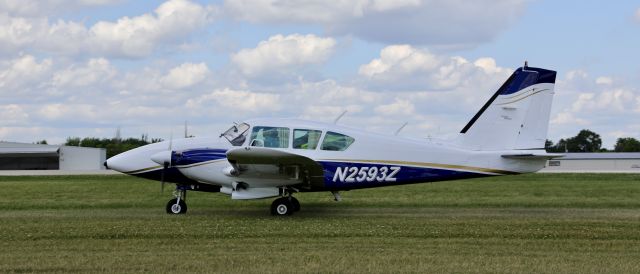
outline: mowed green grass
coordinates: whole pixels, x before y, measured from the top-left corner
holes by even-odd
[[[177,216],[164,214],[165,203],[171,198],[170,184],[162,195],[159,183],[126,176],[96,176],[0,177],[0,273],[51,272],[67,273],[71,272],[158,273],[174,272],[265,273],[432,273],[436,272],[477,273],[640,273],[640,175],[618,174],[532,174],[381,188],[343,192],[343,202],[334,202],[330,193],[302,193],[297,195],[303,210],[287,218],[269,216],[270,199],[253,201],[233,201],[223,194],[189,192],[188,198],[189,214]]]

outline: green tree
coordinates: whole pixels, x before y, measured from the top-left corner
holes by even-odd
[[[129,138],[125,139],[117,138],[110,138],[112,139],[102,138],[88,137],[80,139],[79,137],[71,137],[67,138],[65,145],[70,146],[90,147],[99,148],[105,148],[107,151],[107,157],[111,157],[123,152],[145,145],[150,143],[145,139],[149,138],[144,134],[141,139]],[[162,141],[161,139],[152,138],[152,142],[157,142]]]
[[[589,130],[583,129],[574,137],[566,139],[566,145],[568,152],[597,152],[601,150],[602,141],[599,134]]]
[[[596,152],[607,151],[601,148],[602,142],[600,135],[592,131],[586,129],[582,129],[576,136],[569,138],[565,139],[561,139],[555,144],[550,140],[546,140],[545,145],[545,149],[549,152],[554,152],[558,153],[567,152]]]
[[[640,152],[640,141],[634,138],[628,137],[626,138],[618,138],[616,143],[614,147],[615,152]]]

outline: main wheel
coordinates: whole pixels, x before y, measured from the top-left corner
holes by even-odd
[[[290,197],[290,201],[292,205],[293,211],[296,212],[300,211],[300,204],[298,200],[294,197]]]
[[[178,202],[177,203],[177,199],[174,198],[169,201],[166,206],[166,212],[170,214],[185,214],[187,211],[187,207],[186,203],[182,199]]]
[[[288,198],[278,198],[272,203],[271,208],[271,214],[277,216],[283,216],[290,215],[294,212],[293,208],[293,204],[290,202]]]

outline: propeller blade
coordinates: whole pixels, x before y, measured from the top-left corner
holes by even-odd
[[[165,173],[166,171],[169,167],[170,163],[166,162],[164,162],[163,168],[161,172],[161,194],[164,193],[165,179]]]

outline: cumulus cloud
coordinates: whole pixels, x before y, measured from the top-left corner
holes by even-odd
[[[410,115],[414,114],[415,107],[409,100],[397,98],[396,97],[395,102],[389,104],[377,106],[375,109],[376,112],[383,115]]]
[[[611,85],[613,83],[613,79],[611,77],[607,77],[604,76],[600,77],[599,77],[595,79],[596,84],[607,85]]]
[[[59,88],[80,87],[85,87],[98,84],[108,83],[117,74],[117,70],[113,67],[107,59],[100,58],[89,59],[85,65],[81,66],[72,65],[65,69],[59,71],[54,74],[52,81],[54,86]]]
[[[42,119],[49,120],[72,119],[83,119],[81,120],[91,119],[95,118],[98,111],[96,111],[97,106],[90,104],[61,104],[58,103],[54,104],[46,104],[40,107],[37,113]]]
[[[191,87],[197,84],[202,82],[207,76],[209,74],[209,70],[206,64],[202,63],[185,63],[181,65],[170,70],[168,74],[160,79],[161,83],[168,88],[173,89],[181,89]]]
[[[268,40],[260,42],[256,48],[243,49],[231,56],[232,63],[244,74],[248,76],[255,76],[267,72],[275,72],[281,70],[285,70],[305,65],[320,63],[326,61],[333,52],[336,42],[333,38],[324,38],[316,36],[312,34],[307,35],[294,34],[286,36],[280,35],[271,36]]]
[[[8,125],[23,124],[27,122],[29,118],[28,113],[24,110],[22,106],[15,104],[11,104],[7,105],[0,105],[0,124],[4,125]]]
[[[192,2],[185,0],[171,0],[162,4],[155,10],[154,14],[146,14],[132,18],[126,17],[121,18],[114,22],[110,22],[102,21],[97,23],[89,29],[89,34],[92,39],[93,44],[105,52],[113,52],[135,57],[148,55],[157,44],[175,39],[183,38],[187,34],[206,25],[211,19],[210,17],[212,10]]]
[[[83,24],[78,22],[59,20],[50,23],[47,17],[27,17],[13,16],[6,13],[0,13],[0,52],[13,53],[27,48],[45,52],[70,54],[87,53],[96,55],[133,58],[149,56],[155,49],[165,45],[177,45],[186,39],[194,32],[204,27],[211,21],[216,10],[213,6],[205,7],[187,0],[170,0],[157,7],[154,12],[132,17],[122,17],[114,22],[106,21],[100,21],[88,28]]]
[[[572,110],[576,112],[587,111],[607,110],[607,112],[615,111],[616,112],[623,112],[631,110],[635,107],[635,100],[637,96],[632,91],[625,89],[613,89],[611,90],[606,90],[602,91],[597,94],[593,93],[581,93],[578,97],[576,102],[572,106]]]
[[[277,0],[226,0],[224,6],[227,12],[239,20],[260,23],[304,23],[322,25],[330,34],[347,35],[354,35],[366,40],[394,44],[403,43],[432,45],[448,47],[467,47],[490,41],[515,21],[524,8],[526,1],[516,0],[488,1],[436,0],[404,0],[400,1],[384,0],[329,1],[309,0],[305,1]]]
[[[565,111],[566,112],[561,112],[556,115],[550,120],[550,123],[556,125],[579,125],[583,126],[591,124],[590,123],[584,119],[579,118],[575,117],[573,113]]]
[[[31,55],[24,55],[12,60],[0,62],[0,94],[7,93],[15,94],[30,89],[40,86],[43,81],[49,76],[53,63],[51,59],[45,59],[39,62]]]
[[[438,56],[426,50],[413,47],[409,45],[392,45],[381,49],[380,57],[359,67],[359,75],[363,76],[371,85],[387,89],[422,90],[449,90],[470,84],[477,85],[484,82],[486,78],[502,79],[510,73],[509,69],[498,67],[492,58],[481,58],[472,63],[462,57]]]
[[[242,90],[234,90],[227,88],[224,89],[214,90],[213,92],[191,99],[186,102],[186,107],[196,111],[210,109],[222,113],[226,110],[241,111],[246,111],[252,113],[264,113],[281,109],[280,101],[280,94],[274,94],[254,92]]]

